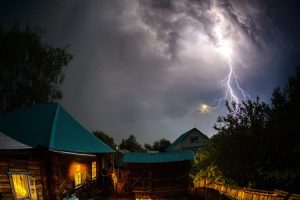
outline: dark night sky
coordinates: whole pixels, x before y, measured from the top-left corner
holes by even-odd
[[[90,130],[102,130],[113,136],[118,141],[133,133],[141,143],[150,142],[164,137],[172,141],[180,134],[194,127],[211,136],[215,133],[212,127],[218,115],[225,113],[224,102],[220,108],[213,108],[215,100],[224,97],[226,92],[226,85],[223,80],[228,74],[230,69],[227,63],[229,55],[240,86],[253,98],[260,96],[262,100],[268,102],[275,87],[284,85],[288,77],[293,74],[296,65],[300,63],[300,1],[258,0],[251,1],[239,0],[217,0],[131,1],[86,1],[72,0],[38,1],[0,1],[0,24],[7,28],[17,21],[41,26],[47,30],[44,39],[46,43],[60,47],[70,44],[69,50],[75,56],[65,72],[66,78],[62,86],[64,97],[61,102],[70,113]],[[232,86],[237,97],[242,100],[242,94],[234,84]],[[200,109],[202,104],[208,104],[207,109]],[[229,95],[225,98],[230,99]]]

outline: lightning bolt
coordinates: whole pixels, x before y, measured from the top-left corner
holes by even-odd
[[[229,39],[225,38],[224,33],[223,35],[221,26],[216,26],[215,29],[215,34],[217,41],[217,49],[219,52],[225,59],[228,69],[227,75],[225,77],[221,82],[226,87],[225,96],[219,99],[214,101],[213,103],[213,107],[220,108],[222,102],[226,101],[234,102],[238,104],[243,100],[248,99],[250,99],[250,95],[240,86],[239,82],[239,78],[236,73],[234,64],[233,59],[234,59],[233,54],[233,50],[232,43]],[[245,66],[241,59],[238,59],[238,61],[241,65],[241,66],[245,67]]]

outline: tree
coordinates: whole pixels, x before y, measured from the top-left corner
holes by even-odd
[[[169,140],[167,140],[164,138],[163,138],[159,140],[154,142],[152,146],[150,144],[146,143],[144,145],[145,149],[147,149],[149,151],[154,151],[165,152],[168,146],[171,144]]]
[[[153,148],[153,146],[147,143],[146,144],[145,142],[144,147],[147,151],[154,151]]]
[[[244,186],[257,186],[260,180],[258,180],[261,176],[261,163],[263,160],[263,145],[262,141],[269,118],[269,106],[258,99],[255,101],[248,100],[239,104],[235,103],[227,103],[228,115],[218,117],[217,121],[214,127],[219,132],[211,138],[209,145],[199,152],[195,161],[195,177],[200,178],[204,176],[211,178],[215,178],[233,184]]]
[[[7,112],[14,109],[14,108],[35,103],[46,102],[62,98],[62,93],[59,86],[64,80],[64,69],[71,60],[73,56],[67,52],[67,47],[61,48],[55,48],[43,43],[41,35],[45,32],[39,27],[30,27],[28,24],[25,28],[21,28],[19,24],[15,24],[10,30],[6,31],[0,27],[0,109],[0,113]]]
[[[259,178],[262,176],[261,171],[262,162],[264,161],[264,151],[265,153],[263,142],[266,129],[270,116],[270,110],[269,106],[257,98],[256,101],[244,101],[240,104],[227,104],[229,114],[224,117],[219,117],[214,128],[218,131],[218,135],[215,136],[212,142],[212,147],[218,150],[212,155],[217,157],[216,166],[223,171],[222,172],[224,179],[230,182],[245,186],[259,186],[260,182]]]
[[[300,131],[299,127],[300,117],[300,65],[298,65],[294,76],[289,78],[286,86],[282,89],[278,88],[274,90],[272,97],[272,114],[268,129],[271,136],[266,144],[269,150],[269,155],[268,159],[270,164],[267,166],[269,170],[266,174],[269,181],[275,183],[275,187],[284,189],[296,193],[300,193],[300,190],[298,186],[300,183],[300,159],[299,161],[300,153]]]
[[[228,115],[218,117],[215,127],[218,133],[212,137],[208,145],[199,151],[194,162],[193,169],[194,181],[203,178],[215,178],[233,184],[244,187],[254,187],[260,189],[282,189],[291,192],[300,193],[299,185],[300,185],[300,133],[299,129],[300,115],[300,64],[296,70],[295,76],[289,78],[288,82],[283,89],[277,88],[275,89],[271,98],[271,104],[268,105],[258,99],[255,101],[245,101],[240,104],[234,103],[227,103]]]
[[[137,142],[135,137],[134,135],[130,135],[127,139],[122,139],[122,141],[119,146],[121,148],[119,149],[124,149],[128,150],[132,152],[143,152],[146,150],[144,149],[143,149],[141,145]]]
[[[95,131],[93,132],[96,137],[97,137],[102,141],[109,146],[114,149],[116,149],[116,145],[114,141],[114,138],[101,131]]]

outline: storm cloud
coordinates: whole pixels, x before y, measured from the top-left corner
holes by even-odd
[[[18,1],[1,4],[1,24],[8,27],[16,20],[20,19],[33,25],[40,25],[47,30],[44,41],[54,46],[63,46],[70,43],[70,50],[75,56],[65,73],[66,79],[62,87],[64,95],[62,103],[76,118],[92,130],[102,130],[112,135],[118,141],[130,134],[136,135],[139,141],[143,143],[156,140],[162,137],[173,140],[180,134],[195,127],[210,136],[214,134],[212,127],[218,115],[224,114],[224,107],[217,109],[210,109],[210,112],[198,112],[201,105],[211,105],[213,101],[224,96],[225,91],[221,81],[225,77],[228,70],[226,61],[218,50],[221,41],[216,32],[216,28],[220,29],[223,38],[232,43],[235,69],[240,78],[240,85],[254,98],[258,95],[267,101],[273,89],[278,85],[282,85],[299,60],[297,46],[299,42],[294,31],[300,33],[299,26],[294,24],[292,31],[287,33],[284,23],[290,23],[293,27],[288,11],[290,7],[297,8],[292,4],[284,7],[276,1],[185,0],[97,1],[72,1]]]

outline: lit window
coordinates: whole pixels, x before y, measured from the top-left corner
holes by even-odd
[[[33,200],[37,199],[37,196],[35,184],[35,179],[32,177],[28,176],[28,174],[27,172],[19,173],[21,172],[14,173],[16,172],[9,172],[10,176],[10,180],[13,190],[15,198],[16,199],[28,199],[26,198],[35,199]]]
[[[14,191],[15,195],[17,199],[25,198],[29,198],[30,197],[29,190],[28,179],[26,174],[11,174],[11,178]]]
[[[96,178],[97,174],[96,173],[96,162],[92,162],[92,179]]]
[[[81,176],[81,165],[79,164],[75,164],[74,167],[74,178],[75,186],[81,185],[82,181]]]

